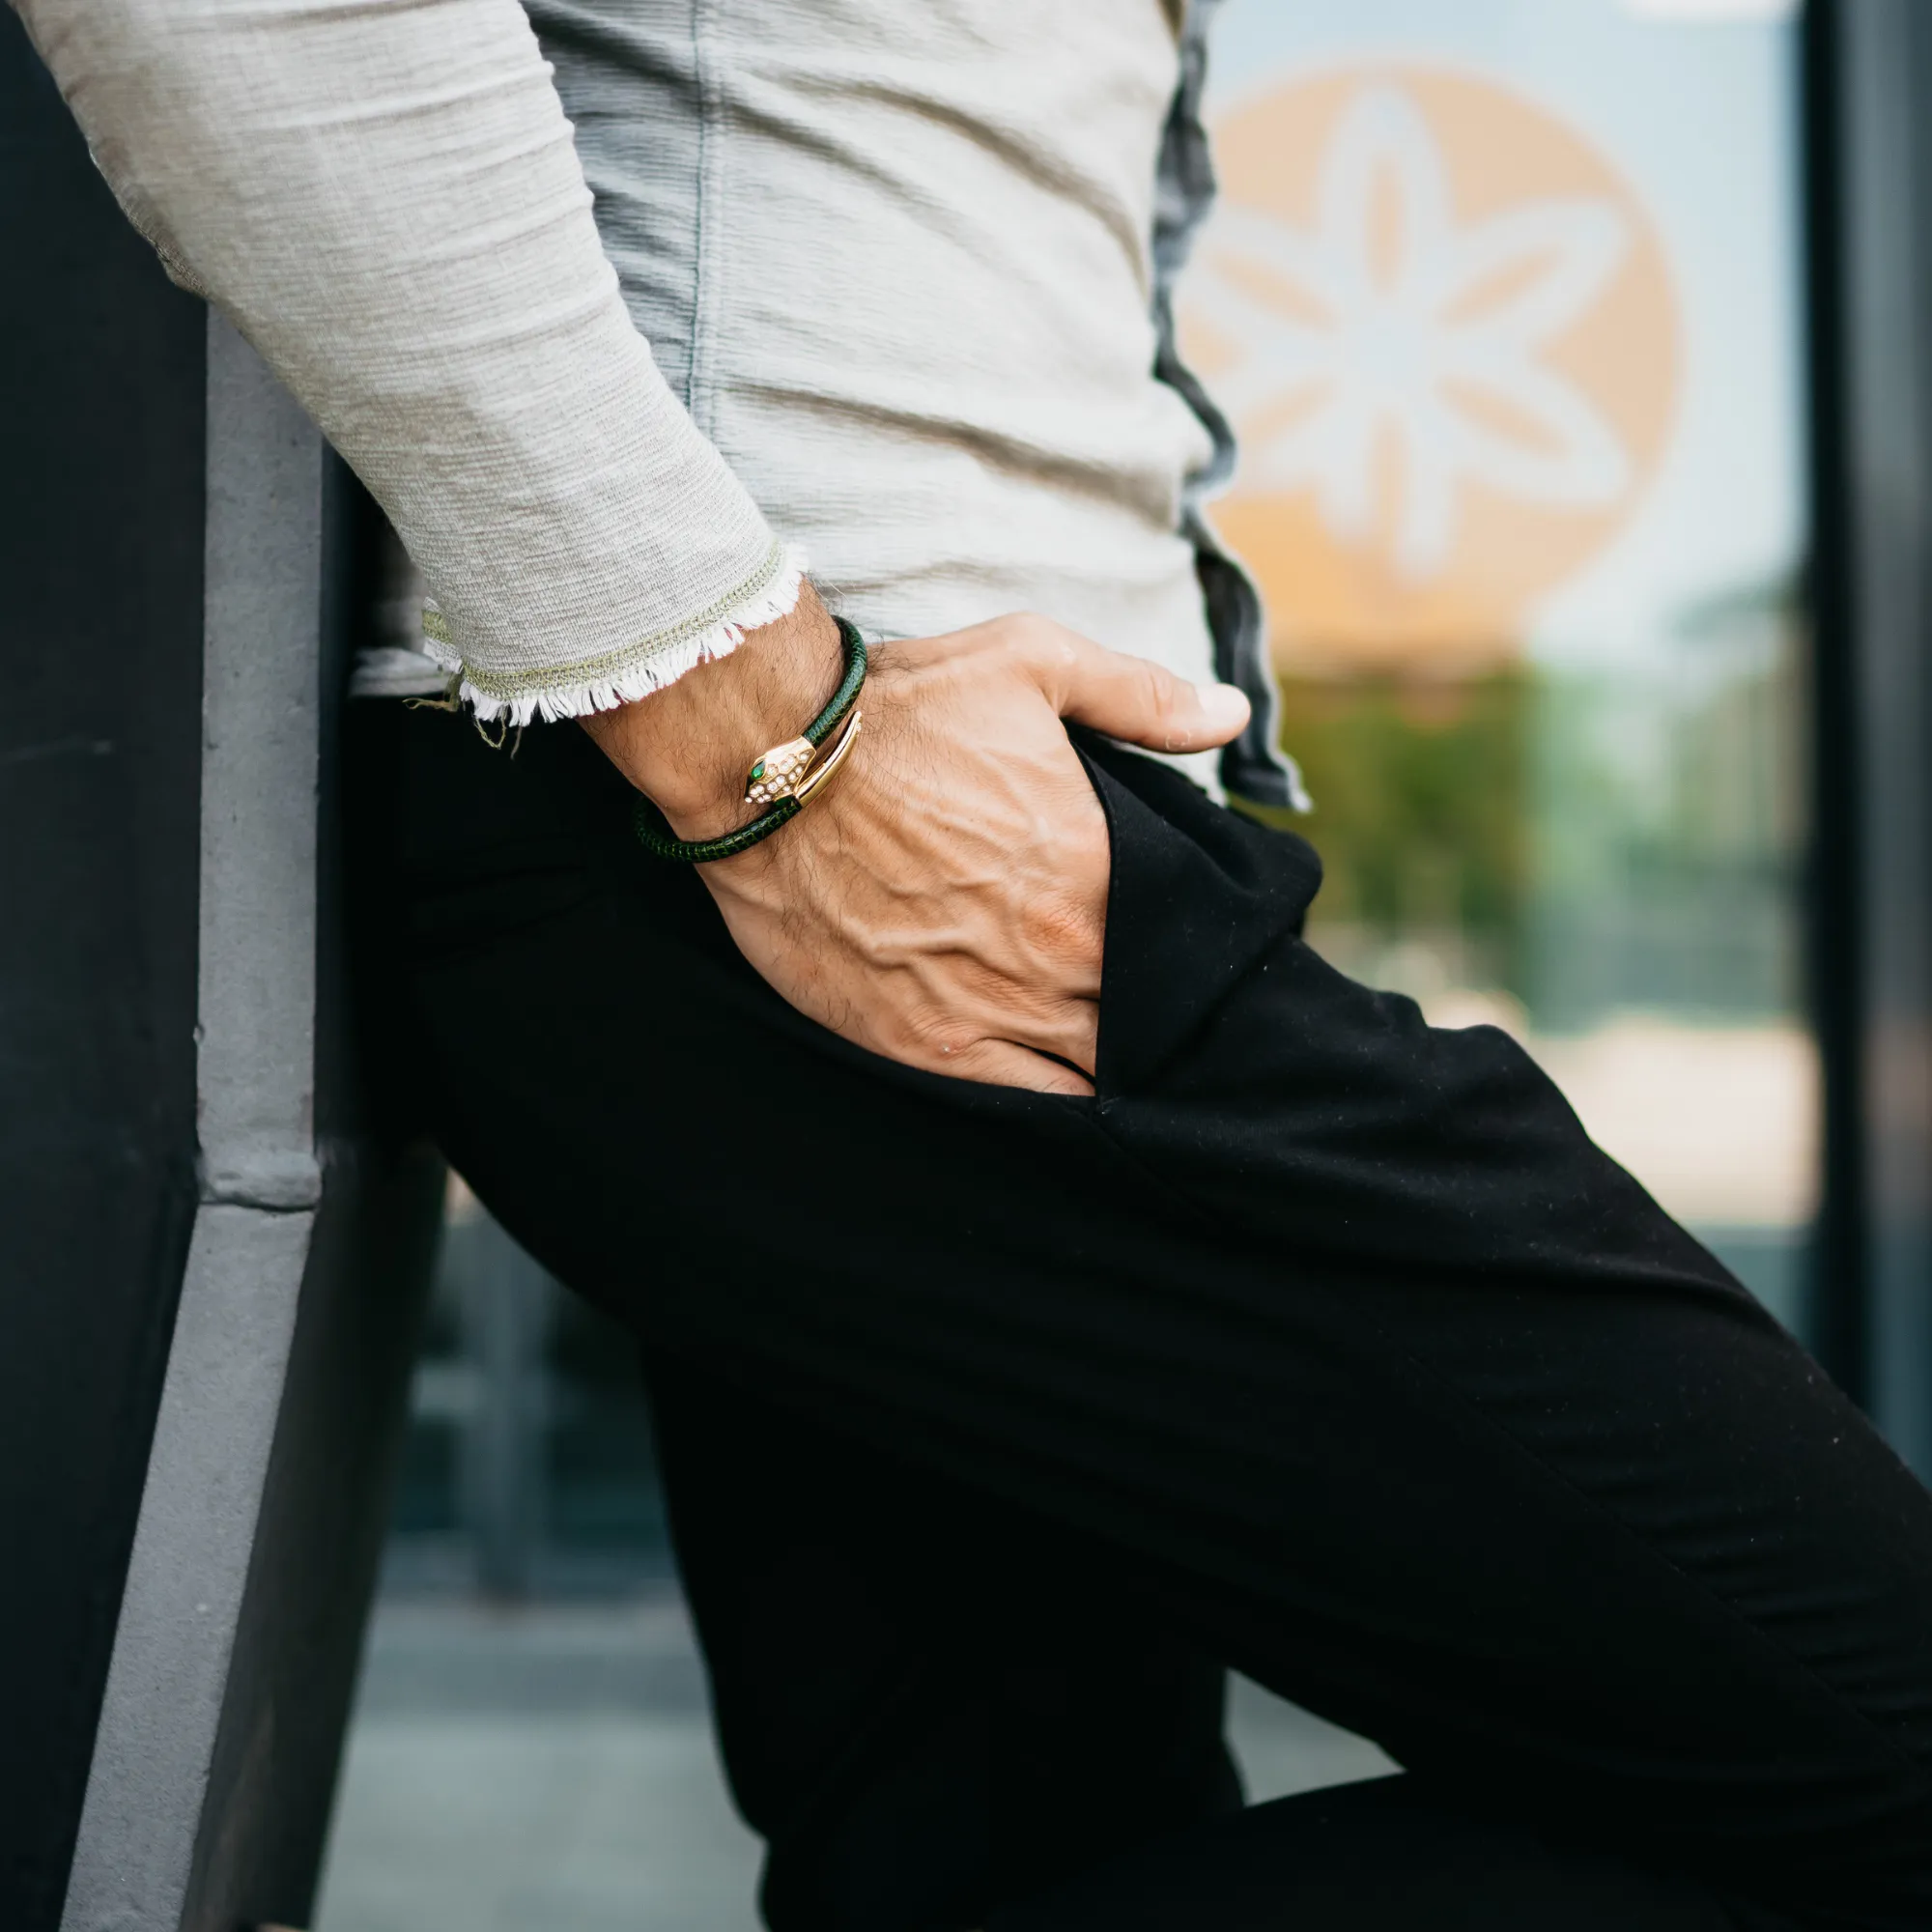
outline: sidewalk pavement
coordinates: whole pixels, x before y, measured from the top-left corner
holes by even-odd
[[[757,1932],[754,1894],[761,1848],[732,1810],[712,1752],[702,1671],[680,1601],[668,1590],[624,1604],[496,1609],[466,1602],[384,1602],[374,1621],[323,1889],[316,1932]],[[1230,1729],[1254,1799],[1377,1775],[1390,1767],[1376,1748],[1236,1680]]]

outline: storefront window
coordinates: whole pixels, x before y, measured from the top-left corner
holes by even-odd
[[[1665,0],[1353,0],[1345,8],[1232,0],[1219,24],[1211,102],[1224,198],[1183,286],[1184,345],[1241,433],[1241,465],[1214,521],[1264,584],[1284,697],[1284,739],[1300,759],[1318,809],[1304,826],[1328,867],[1311,936],[1350,973],[1413,994],[1439,1024],[1491,1020],[1522,1037],[1561,1082],[1590,1130],[1787,1320],[1801,1321],[1799,1259],[1817,1192],[1817,1064],[1801,1010],[1803,425],[1793,7]]]

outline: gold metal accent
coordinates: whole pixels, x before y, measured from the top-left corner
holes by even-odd
[[[863,712],[855,707],[838,739],[824,758],[798,785],[793,795],[802,809],[838,770],[848,754],[859,734]]]
[[[794,796],[800,781],[816,754],[816,748],[803,736],[766,751],[753,765],[745,799],[746,804],[768,807],[784,798]]]

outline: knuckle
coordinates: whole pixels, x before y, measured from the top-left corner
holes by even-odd
[[[897,1028],[898,1040],[908,1057],[937,1064],[959,1060],[977,1041],[977,1034],[954,1014],[937,1007],[923,1004],[913,1007],[900,1016]]]
[[[1162,667],[1148,662],[1140,672],[1141,697],[1149,712],[1164,719],[1172,716],[1179,707],[1181,688],[1178,680]]]
[[[1033,661],[1036,653],[1029,641],[1028,620],[1023,616],[1011,616],[998,620],[989,627],[986,634],[986,653],[999,668],[1006,669],[1022,668]]]
[[[1099,928],[1093,910],[1084,898],[1056,895],[1040,896],[1030,903],[1023,918],[1030,950],[1050,959],[1083,961],[1092,956],[1097,957],[1100,944]]]
[[[1072,634],[1050,618],[1035,611],[1022,611],[1003,620],[1003,641],[1009,656],[1029,666],[1064,674],[1077,663],[1078,653]]]
[[[1111,864],[1111,843],[1105,815],[1085,770],[1077,768],[1066,777],[1065,786],[1053,802],[1056,809],[1037,827],[1036,843],[1054,851],[1057,874],[1075,897],[1091,897],[1097,880],[1104,880]]]

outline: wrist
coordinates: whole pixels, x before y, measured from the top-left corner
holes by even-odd
[[[830,698],[843,672],[843,653],[837,625],[807,582],[792,612],[749,634],[733,653],[696,667],[671,686],[639,700],[583,720],[585,728],[629,780],[658,806],[679,838],[713,838],[744,821],[747,772],[761,752],[799,734]]]

